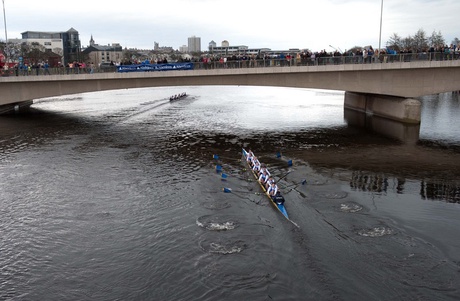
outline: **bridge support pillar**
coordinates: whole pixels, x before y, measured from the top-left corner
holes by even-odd
[[[28,109],[33,103],[33,100],[28,100],[30,101],[25,101],[16,103],[12,103],[4,105],[0,105],[0,115],[7,114],[15,112],[18,112],[24,109]]]
[[[408,124],[420,124],[421,120],[421,104],[419,100],[392,96],[369,94],[350,92],[345,92],[344,108],[365,113],[367,115],[371,115],[381,117]]]
[[[345,94],[344,113],[344,117],[348,124],[365,128],[372,131],[403,142],[407,144],[416,144],[419,138],[421,115],[421,103],[417,100],[397,97],[346,92]]]

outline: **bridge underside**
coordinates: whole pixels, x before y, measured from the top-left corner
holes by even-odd
[[[47,97],[108,90],[151,87],[174,86],[227,85],[270,86],[337,90],[382,95],[389,95],[412,98],[427,95],[460,90],[460,85],[458,79],[460,75],[460,59],[456,61],[379,64],[340,65],[259,68],[221,69],[154,72],[112,73],[58,75],[42,76],[0,77],[0,105],[15,103]]]
[[[460,60],[438,62],[438,61],[407,63],[342,65],[258,68],[223,69],[157,72],[110,73],[65,75],[10,77],[0,79],[0,114],[6,111],[14,111],[32,104],[33,99],[89,92],[122,89],[171,86],[242,85],[249,86],[271,86],[337,90],[346,91],[344,103],[345,110],[363,114],[366,120],[371,116],[392,121],[402,125],[410,125],[410,133],[421,123],[421,103],[414,98],[420,96],[460,90],[459,78],[460,74]],[[389,128],[397,128],[401,126],[391,126],[377,131],[389,136],[385,131]],[[408,128],[403,126],[403,133]]]
[[[33,100],[27,100],[29,101],[24,101],[15,103],[11,103],[4,105],[0,105],[0,115],[7,114],[14,112],[18,112],[28,108],[33,104]]]

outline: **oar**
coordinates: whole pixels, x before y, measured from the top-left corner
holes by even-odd
[[[254,201],[250,198],[246,197],[248,196],[243,196],[237,193],[230,188],[226,187],[225,187],[221,189],[223,190],[222,191],[226,193],[231,193],[235,195],[241,199],[245,199],[250,201],[254,203],[255,204],[259,205],[261,200],[259,199],[258,201]],[[260,192],[254,192],[255,195],[260,195]],[[247,193],[247,191],[238,191],[242,193]]]
[[[301,184],[304,185],[307,183],[306,179],[302,179],[300,182],[294,183],[286,186],[286,188],[289,187]]]
[[[307,182],[306,179],[302,179],[302,181],[300,182],[291,184],[284,187],[282,188],[284,189],[294,186],[296,186],[300,184],[302,185],[306,185]]]
[[[288,160],[290,161],[274,164],[266,164],[267,168],[272,168],[277,169],[282,168],[288,166],[292,166],[293,164],[292,160]]]
[[[217,161],[218,160],[221,158],[223,158],[227,160],[240,161],[241,159],[226,157],[222,157],[216,154],[214,154],[213,157],[213,159]]]
[[[216,171],[219,172],[223,172],[224,167],[222,165],[218,164],[216,166]]]
[[[235,173],[239,173],[239,167],[238,169],[233,167],[234,166],[229,165],[228,167],[224,167],[224,166],[220,164],[216,164],[216,166],[215,168],[217,173],[225,172],[224,171],[224,170],[228,173],[234,174]]]
[[[291,171],[292,170],[287,170],[289,171],[277,180],[278,181],[279,181],[287,176]]]
[[[254,181],[250,178],[245,178],[237,176],[232,176],[230,177],[234,178],[250,182]],[[221,176],[221,180],[223,181],[227,180],[227,179],[229,176],[225,173],[222,172]]]
[[[225,187],[221,190],[225,193],[233,193],[237,192],[242,193],[249,193],[248,191],[234,190],[230,189],[232,188]],[[262,193],[258,192],[254,192],[250,194],[260,195]]]
[[[230,188],[225,187],[222,189],[224,193],[231,193],[242,199],[247,199],[259,205],[260,201],[256,202],[252,200],[246,196],[243,196],[237,193]],[[238,192],[245,193],[249,193],[246,191],[240,191]],[[260,195],[261,194],[257,192],[253,193],[256,195]]]

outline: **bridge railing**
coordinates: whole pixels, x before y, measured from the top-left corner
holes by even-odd
[[[418,61],[439,61],[458,60],[460,57],[460,52],[453,53],[418,53],[398,54],[392,55],[388,54],[376,56],[361,56],[363,55],[343,56],[311,57],[285,59],[273,58],[269,58],[257,60],[250,59],[246,60],[235,60],[199,62],[194,62],[194,69],[214,69],[237,68],[275,67],[304,66],[338,65],[351,64],[362,64],[385,63],[407,62]]]
[[[343,65],[346,64],[369,64],[406,62],[421,61],[443,61],[456,60],[460,59],[460,51],[450,53],[434,53],[430,52],[416,53],[390,54],[384,54],[376,56],[364,56],[360,55],[346,56],[308,57],[284,59],[276,58],[266,58],[257,60],[253,59],[249,59],[245,60],[241,59],[233,60],[229,59],[213,60],[209,60],[206,62],[194,62],[194,70],[238,68],[253,68],[276,67],[303,66]],[[109,66],[107,67],[90,69],[89,67],[71,68],[67,67],[51,68],[11,68],[8,70],[0,70],[1,76],[23,76],[56,75],[85,74],[109,72],[117,72],[117,66]]]

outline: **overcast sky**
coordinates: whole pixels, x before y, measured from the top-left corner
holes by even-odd
[[[21,33],[27,31],[61,32],[73,28],[79,32],[82,46],[87,46],[92,35],[96,43],[102,45],[120,43],[123,47],[152,49],[155,41],[162,46],[170,46],[176,49],[187,44],[187,38],[191,36],[201,37],[201,50],[206,50],[210,41],[215,41],[219,47],[223,40],[228,40],[231,46],[245,45],[251,48],[270,48],[274,50],[282,50],[292,48],[333,51],[333,47],[344,51],[354,46],[379,45],[381,6],[381,0],[304,0],[278,1],[268,0],[238,1],[206,0],[167,0],[163,1],[145,0],[117,1],[89,0],[66,1],[58,0],[3,0],[5,6],[8,38],[21,38]],[[429,37],[433,31],[440,31],[449,45],[455,37],[460,37],[460,0],[383,0],[382,48],[394,32],[405,38],[423,28]],[[5,40],[4,22],[2,16],[0,39]]]

